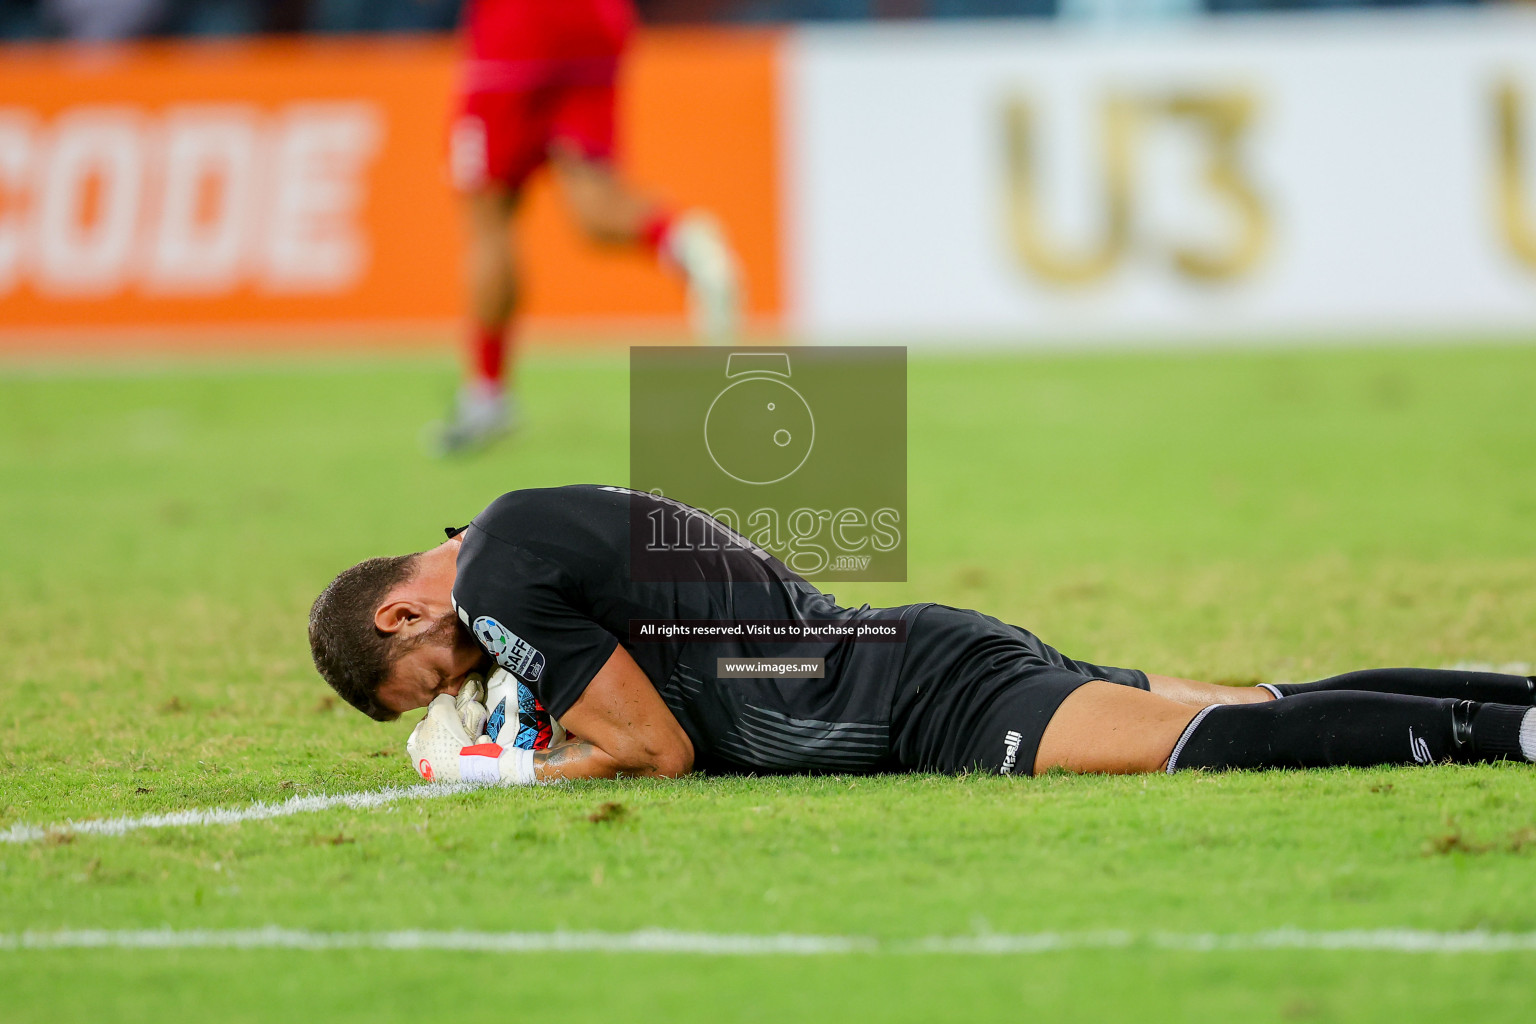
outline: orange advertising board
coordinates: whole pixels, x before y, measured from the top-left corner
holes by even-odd
[[[0,346],[40,329],[326,326],[448,322],[462,310],[458,214],[446,172],[445,143],[455,90],[457,49],[453,39],[153,44],[100,53],[51,47],[11,47],[0,61]],[[674,205],[707,207],[726,223],[749,280],[749,312],[770,319],[780,311],[774,35],[688,32],[642,32],[624,68],[620,117],[622,166],[641,187]],[[683,307],[681,288],[644,253],[602,250],[580,238],[542,176],[531,187],[519,220],[527,315],[539,325],[592,328],[641,321],[677,323]]]

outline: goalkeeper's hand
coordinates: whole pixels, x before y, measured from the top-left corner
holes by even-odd
[[[485,703],[487,692],[487,685],[484,679],[476,673],[467,677],[454,699],[454,705],[466,733],[472,737],[476,737],[475,743],[488,742],[491,738],[486,734],[486,726],[489,716]]]
[[[526,785],[535,782],[533,751],[501,746],[477,734],[485,722],[486,710],[471,692],[460,705],[453,696],[442,693],[429,704],[426,715],[412,732],[407,742],[408,755],[415,770],[426,780],[449,783],[466,782]]]

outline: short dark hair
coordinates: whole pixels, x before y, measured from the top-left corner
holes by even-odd
[[[319,594],[310,611],[308,632],[312,656],[317,671],[344,701],[378,721],[391,721],[399,716],[379,703],[377,693],[395,660],[405,652],[394,635],[377,629],[375,615],[389,593],[414,575],[416,554],[368,559],[342,572]]]

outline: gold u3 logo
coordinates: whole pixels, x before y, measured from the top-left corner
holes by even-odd
[[[1223,282],[1239,278],[1259,264],[1269,247],[1271,232],[1269,213],[1242,160],[1242,146],[1257,104],[1244,92],[1179,92],[1149,97],[1112,93],[1104,99],[1099,127],[1103,164],[1103,214],[1100,238],[1081,250],[1071,251],[1048,239],[1042,226],[1035,113],[1028,100],[1014,95],[1003,106],[1009,235],[1014,256],[1033,275],[1052,284],[1071,286],[1098,282],[1114,272],[1131,249],[1135,231],[1137,159],[1143,136],[1158,123],[1173,122],[1198,131],[1205,150],[1201,188],[1229,212],[1233,228],[1230,239],[1220,246],[1176,243],[1168,247],[1168,257],[1177,274],[1194,281]]]
[[[1507,78],[1498,82],[1494,90],[1494,103],[1496,123],[1496,214],[1499,231],[1510,252],[1523,264],[1536,270],[1536,229],[1532,223],[1532,214],[1524,186],[1525,171],[1523,117],[1523,98],[1514,81]]]

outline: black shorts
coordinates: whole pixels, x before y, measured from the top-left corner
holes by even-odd
[[[1090,664],[1068,658],[1028,631],[978,612],[934,604],[917,615],[909,625],[893,727],[893,755],[905,770],[955,773],[973,770],[1005,774],[1032,774],[1036,753],[1047,724],[1066,697],[1085,682],[1100,680],[1147,690],[1150,682],[1143,671]]]

